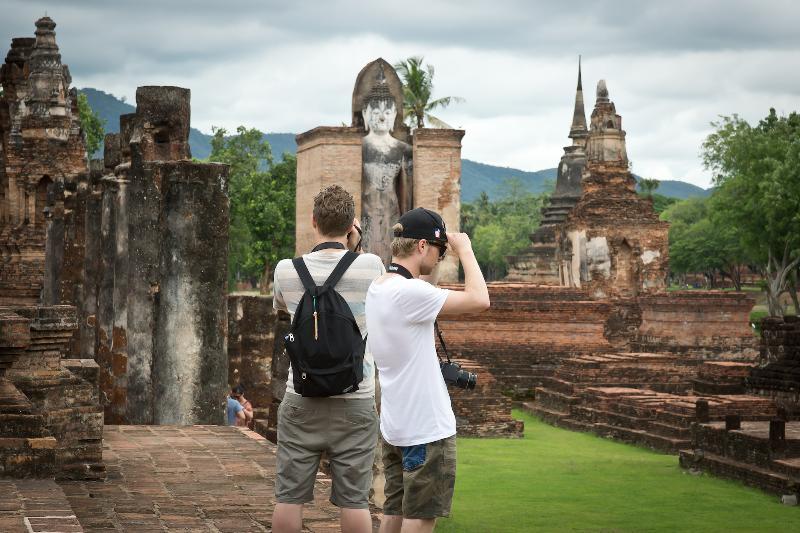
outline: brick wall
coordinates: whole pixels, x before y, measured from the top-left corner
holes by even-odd
[[[749,314],[755,302],[754,297],[745,293],[705,291],[677,291],[655,295],[644,295],[638,298],[642,314],[642,323],[637,335],[635,343],[638,349],[653,351],[686,352],[711,359],[719,358],[747,360],[755,360],[757,340],[750,325]]]
[[[296,220],[296,256],[310,251],[314,243],[314,233],[311,224],[314,197],[323,188],[332,184],[338,184],[352,194],[355,201],[356,217],[360,217],[361,207],[362,154],[361,138],[365,134],[361,128],[349,127],[318,127],[296,136],[297,146]]]

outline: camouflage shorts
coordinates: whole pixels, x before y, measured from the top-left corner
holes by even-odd
[[[382,445],[383,452],[382,457],[385,473],[385,497],[384,514],[420,519],[427,519],[449,516],[454,491],[456,468],[456,437],[452,436],[435,442],[409,447],[396,447],[383,440]]]

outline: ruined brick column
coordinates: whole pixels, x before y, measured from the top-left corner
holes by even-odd
[[[443,218],[449,232],[458,232],[460,225],[461,140],[465,134],[464,130],[420,128],[414,131],[413,141],[414,167],[413,206],[422,207],[438,212]],[[453,282],[458,280],[458,261],[455,254],[449,254],[438,268],[438,282]]]
[[[158,163],[162,168],[162,207],[159,275],[160,285],[154,343],[154,422],[161,424],[222,424],[225,420],[223,407],[228,383],[226,294],[229,209],[227,190],[227,165],[179,161]]]
[[[123,423],[127,421],[125,411],[127,388],[127,364],[125,328],[127,297],[127,217],[123,211],[126,203],[124,196],[126,189],[120,185],[123,180],[114,175],[107,175],[101,179],[103,191],[102,195],[101,236],[101,275],[98,286],[96,359],[100,367],[100,376],[101,389],[106,396],[105,405],[107,423]]]
[[[155,309],[159,286],[158,268],[160,235],[159,218],[161,203],[161,194],[151,165],[145,167],[139,142],[132,145],[132,165],[130,177],[129,211],[129,247],[130,255],[128,321],[128,416],[132,423],[153,423],[153,411],[152,368],[153,362],[153,335],[155,324]]]
[[[156,307],[160,288],[159,257],[163,235],[160,219],[163,205],[162,194],[163,173],[170,167],[161,166],[160,161],[187,160],[191,158],[188,142],[190,118],[190,90],[176,87],[147,86],[138,88],[136,94],[137,112],[127,124],[131,162],[129,177],[128,212],[129,266],[127,324],[128,354],[128,384],[127,413],[131,423],[152,423],[154,419],[153,405],[154,395],[152,370],[154,363],[154,337],[156,325]]]
[[[61,275],[64,263],[65,241],[64,243],[65,229],[63,191],[63,183],[56,182],[50,185],[47,192],[48,200],[48,205],[43,211],[46,222],[46,234],[44,272],[44,282],[41,299],[41,303],[45,305],[56,305],[61,303]]]
[[[318,127],[296,136],[297,148],[296,219],[296,255],[309,252],[313,245],[314,234],[311,222],[314,196],[323,188],[333,184],[339,184],[354,196],[356,216],[361,217],[362,144],[363,129],[355,127]]]
[[[98,290],[101,273],[101,245],[102,191],[100,181],[104,172],[104,160],[93,160],[91,164],[86,203],[84,225],[85,242],[83,264],[83,296],[79,313],[80,343],[78,352],[83,357],[89,359],[95,359],[96,338],[97,334],[96,330]],[[113,143],[113,139],[117,134],[110,134],[105,137],[106,152]]]

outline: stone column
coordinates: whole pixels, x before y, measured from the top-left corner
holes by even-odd
[[[461,141],[465,130],[421,128],[414,131],[413,140],[414,180],[413,193],[413,207],[423,207],[438,212],[443,218],[449,232],[459,231],[460,224]],[[458,261],[454,254],[449,254],[438,268],[438,282],[454,282],[458,280]]]
[[[353,195],[357,218],[361,215],[362,145],[363,129],[355,127],[318,127],[296,136],[297,148],[296,219],[296,255],[309,252],[313,245],[313,229],[311,225],[313,206],[313,199],[321,189],[337,183]]]
[[[132,160],[128,200],[129,214],[128,242],[129,246],[129,290],[127,315],[128,347],[128,387],[127,410],[130,423],[147,424],[153,422],[153,383],[152,378],[153,352],[156,304],[160,286],[158,272],[160,243],[159,216],[161,205],[161,193],[157,185],[153,165],[142,162],[141,144],[135,143],[132,147]]]
[[[157,307],[154,347],[154,421],[158,424],[224,424],[224,404],[228,380],[226,295],[229,204],[227,193],[227,166],[218,164],[203,164],[186,161],[156,163],[162,167],[162,199],[159,277],[161,282]]]
[[[44,216],[46,221],[45,259],[44,266],[44,280],[41,301],[44,305],[58,305],[61,301],[61,282],[62,268],[64,263],[65,243],[64,239],[65,235],[64,205],[63,196],[63,184],[55,182],[48,188],[48,207],[37,216]]]
[[[98,290],[101,267],[100,255],[101,249],[102,191],[99,184],[103,173],[103,160],[93,160],[91,164],[85,216],[85,250],[83,266],[83,296],[79,316],[80,339],[79,352],[82,358],[95,359],[97,306]],[[106,143],[110,142],[107,134]]]
[[[125,340],[120,331],[122,315],[120,309],[125,303],[118,300],[127,300],[127,295],[120,284],[127,284],[127,236],[123,244],[118,241],[123,229],[127,235],[127,227],[120,227],[126,220],[125,215],[120,213],[120,209],[125,207],[125,201],[120,199],[120,181],[114,176],[107,176],[102,179],[103,189],[101,223],[101,274],[98,290],[96,359],[100,368],[100,388],[106,396],[105,405],[106,423],[126,423],[125,411],[127,382],[126,378],[127,364],[125,353]]]

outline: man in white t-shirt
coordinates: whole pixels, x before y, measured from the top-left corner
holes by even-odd
[[[303,504],[313,501],[313,490],[322,452],[326,453],[330,461],[332,484],[330,501],[341,509],[341,531],[348,533],[367,533],[372,531],[368,502],[378,429],[378,417],[375,405],[375,376],[373,359],[367,347],[364,355],[363,378],[356,391],[332,397],[304,397],[294,391],[293,370],[290,366],[285,395],[278,410],[277,457],[275,494],[277,502],[272,520],[272,527],[275,532],[301,532]],[[355,250],[360,244],[353,197],[339,185],[331,185],[320,192],[314,199],[312,224],[316,235],[316,245],[311,252],[303,255],[304,262],[315,283],[320,286],[325,282],[348,249]],[[381,260],[376,254],[359,254],[334,287],[348,304],[362,336],[368,335],[364,312],[366,294],[371,282],[386,272]],[[274,308],[294,314],[306,290],[291,260],[285,258],[276,265],[274,280]]]
[[[369,333],[367,345],[375,360],[381,387],[380,429],[383,440],[383,460],[386,478],[384,516],[381,526],[381,533],[432,531],[437,517],[449,515],[455,481],[456,457],[455,443],[456,421],[437,357],[434,336],[434,321],[439,316],[480,312],[490,307],[488,291],[467,235],[463,233],[447,233],[442,218],[435,212],[422,208],[416,208],[404,214],[393,228],[392,260],[387,273],[373,282],[366,296],[366,316]],[[453,291],[437,288],[418,277],[430,274],[449,247],[459,257],[465,273],[465,291]]]

